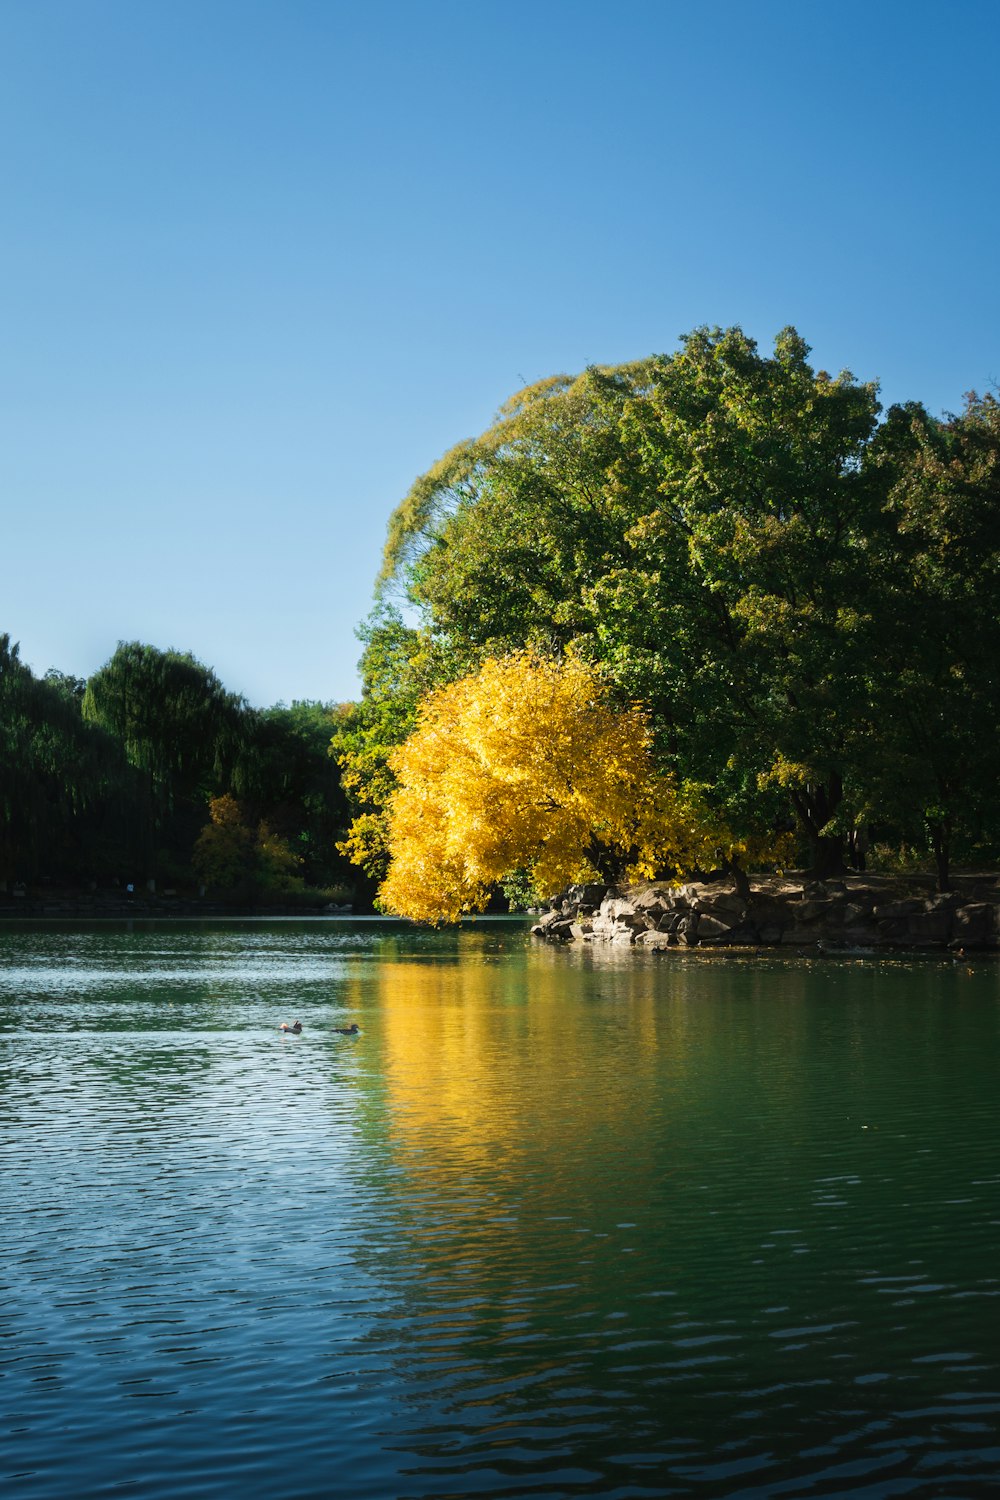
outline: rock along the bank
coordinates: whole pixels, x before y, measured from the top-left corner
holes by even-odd
[[[552,899],[531,933],[554,943],[612,944],[656,951],[674,947],[786,947],[792,949],[939,949],[986,950],[1000,947],[1000,876],[960,876],[953,891],[936,894],[928,881],[873,875],[853,875],[823,883],[791,875],[751,877],[749,899],[744,899],[725,881],[630,886],[576,885]]]

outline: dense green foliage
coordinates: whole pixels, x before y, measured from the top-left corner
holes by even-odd
[[[364,647],[360,663],[364,691],[359,702],[341,706],[330,748],[341,767],[343,784],[352,817],[350,835],[339,847],[366,873],[369,895],[385,877],[388,865],[386,824],[387,804],[396,780],[389,766],[390,756],[415,727],[419,700],[439,683],[450,680],[454,673],[440,651],[434,649],[428,632],[407,627],[398,611],[381,603],[358,633]]]
[[[249,897],[260,890],[323,888],[343,880],[348,866],[336,846],[347,825],[346,803],[329,745],[337,711],[334,705],[299,701],[258,712],[223,687],[214,673],[188,653],[160,650],[137,642],[121,643],[111,659],[85,683],[53,670],[39,681],[22,662],[7,636],[0,639],[0,881],[35,879],[160,881],[188,885],[211,876],[210,885]],[[212,828],[211,806],[224,797],[234,822],[249,831],[246,860],[200,866],[195,853],[205,828]]]
[[[149,821],[143,779],[128,762],[122,745],[98,726],[84,722],[80,712],[80,696],[74,683],[55,672],[40,682],[22,662],[8,635],[0,635],[0,881],[32,877],[42,869],[55,868],[75,879],[108,862],[122,861],[124,868],[134,868],[143,860]]]
[[[298,872],[307,885],[322,887],[341,882],[350,874],[347,859],[336,850],[348,823],[347,802],[338,765],[331,754],[330,740],[341,711],[335,704],[296,700],[289,706],[280,704],[248,716],[250,729],[232,772],[231,785],[251,823],[267,825],[270,837],[283,841],[299,861]]]
[[[972,400],[962,417],[936,423],[918,406],[893,409],[881,423],[876,387],[812,370],[802,338],[785,329],[767,357],[739,329],[689,334],[675,355],[546,381],[515,396],[484,436],[456,447],[417,483],[392,517],[381,588],[400,590],[419,621],[407,640],[442,680],[524,646],[560,653],[571,648],[603,669],[624,704],[640,699],[651,711],[661,765],[685,780],[704,783],[733,826],[752,833],[783,826],[799,830],[803,858],[821,875],[837,869],[870,835],[934,847],[943,884],[953,848],[967,856],[994,850],[1000,833],[997,799],[997,594],[1000,527],[1000,423],[995,400]],[[348,755],[356,796],[383,803],[386,732],[404,734],[412,712],[412,683],[397,662],[399,716],[383,702],[378,720],[361,723]],[[377,661],[379,640],[399,640],[400,620],[385,616],[369,636],[368,657]],[[364,757],[378,746],[380,773],[365,780]]]
[[[877,572],[883,598],[878,649],[885,711],[873,737],[878,759],[869,811],[873,817],[889,818],[915,842],[925,831],[945,885],[950,849],[981,851],[993,860],[1000,843],[1000,406],[993,398],[970,397],[963,415],[946,423],[934,422],[917,406],[892,411],[880,436],[876,457],[892,479],[887,509],[894,526],[892,550]]]
[[[193,794],[225,776],[247,738],[248,721],[243,701],[225,691],[215,674],[188,653],[165,651],[138,642],[122,643],[108,662],[87,683],[82,702],[83,718],[100,724],[122,744],[131,764],[147,772],[154,791],[167,802],[175,791]]]

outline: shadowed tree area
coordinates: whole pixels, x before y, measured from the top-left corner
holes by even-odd
[[[54,868],[76,879],[90,874],[93,869],[117,865],[125,869],[144,860],[151,841],[151,813],[145,780],[129,762],[123,745],[100,726],[83,721],[80,710],[81,684],[54,672],[39,681],[20,660],[18,648],[7,635],[0,635],[0,880],[33,879],[40,871]]]
[[[109,661],[85,683],[52,669],[41,681],[20,661],[17,648],[0,637],[0,766],[1,772],[0,880],[150,880],[189,885],[202,881],[247,900],[262,892],[320,889],[343,882],[348,866],[335,847],[346,826],[346,804],[329,746],[336,706],[303,702],[257,711],[225,689],[214,672],[189,654],[133,642],[121,643]],[[230,842],[245,858],[197,860],[198,843],[221,826],[228,833],[236,826],[247,834]],[[225,809],[225,817],[212,817],[217,803]]]

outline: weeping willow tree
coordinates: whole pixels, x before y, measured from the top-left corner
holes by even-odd
[[[0,636],[0,881],[32,878],[39,873],[78,875],[139,861],[150,839],[149,811],[141,777],[130,767],[118,741],[98,725],[84,722],[74,684],[58,673],[40,681],[20,659],[18,647],[6,634]]]
[[[213,670],[185,651],[165,650],[137,642],[122,642],[106,665],[90,678],[83,699],[83,717],[106,728],[123,746],[128,761],[144,779],[153,813],[155,845],[149,871],[185,878],[194,844],[205,828],[210,800],[226,796],[237,798],[243,813],[255,826],[262,821],[294,851],[306,879],[320,887],[343,877],[346,864],[335,848],[347,820],[338,767],[327,752],[336,714],[332,704],[298,702],[261,711],[250,708],[242,697],[227,691]]]
[[[185,866],[194,840],[204,820],[207,798],[228,785],[233,767],[253,730],[253,719],[243,699],[227,691],[214,672],[189,653],[160,649],[138,642],[121,642],[110,660],[88,680],[82,704],[83,719],[102,728],[122,746],[127,761],[142,777],[151,812],[153,846],[148,850],[145,873],[152,874],[164,864],[180,869]]]
[[[226,690],[214,672],[189,653],[160,649],[138,642],[121,642],[111,659],[89,679],[82,703],[83,718],[101,725],[121,742],[130,763],[146,772],[159,796],[169,801],[174,791],[191,792],[224,779],[247,737],[247,709],[244,700]]]

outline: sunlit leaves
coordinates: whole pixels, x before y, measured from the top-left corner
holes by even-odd
[[[646,877],[665,868],[681,871],[710,860],[725,835],[695,788],[679,788],[653,768],[649,719],[640,707],[615,710],[596,672],[578,659],[559,661],[524,652],[484,663],[481,669],[430,695],[421,705],[416,729],[392,759],[399,784],[389,808],[390,867],[379,898],[386,909],[424,921],[450,921],[484,906],[494,885],[513,872],[526,870],[535,889],[552,892],[569,882],[607,874],[610,866],[627,878]]]
[[[364,691],[359,702],[342,706],[336,718],[329,751],[340,768],[342,783],[353,817],[346,837],[338,845],[339,850],[376,881],[384,876],[388,860],[385,811],[396,784],[390,761],[393,753],[414,727],[417,705],[422,695],[453,674],[427,633],[407,625],[397,610],[379,605],[358,633],[365,646],[360,665]]]
[[[768,356],[739,329],[700,329],[684,338],[676,354],[544,383],[516,397],[491,429],[422,479],[394,516],[387,556],[435,635],[478,660],[523,648],[575,652],[605,667],[620,697],[639,697],[649,705],[658,758],[680,777],[709,781],[741,828],[760,834],[772,826],[779,802],[791,800],[813,842],[839,800],[869,726],[872,693],[865,665],[877,640],[865,548],[878,527],[886,479],[865,472],[864,460],[879,411],[875,387],[813,371],[801,336],[786,328]],[[813,766],[822,787],[814,794],[806,782],[787,800],[769,772],[776,756]]]

